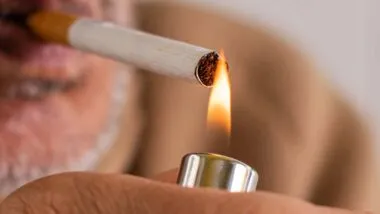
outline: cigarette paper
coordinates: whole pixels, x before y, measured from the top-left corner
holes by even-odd
[[[26,23],[33,33],[47,41],[67,45],[83,51],[92,53],[118,61],[130,64],[142,69],[164,75],[185,79],[208,87],[213,85],[214,76],[219,58],[219,54],[215,51],[205,48],[174,40],[153,35],[129,28],[117,25],[113,23],[70,15],[53,11],[40,11],[30,15],[27,19]]]

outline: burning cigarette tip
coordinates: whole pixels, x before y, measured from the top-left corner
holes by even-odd
[[[223,52],[222,51],[219,55],[218,53],[214,51],[209,53],[205,55],[200,59],[198,64],[196,68],[196,73],[195,73],[198,79],[203,85],[208,86],[208,87],[213,86],[215,78],[218,65],[218,62],[224,58]],[[228,71],[228,65],[226,62],[227,68]]]

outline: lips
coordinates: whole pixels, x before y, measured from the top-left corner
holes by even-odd
[[[45,5],[40,1],[31,1],[9,0],[2,0],[0,3],[0,53],[3,57],[16,58],[22,58],[22,55],[26,55],[26,51],[23,51],[29,44],[34,43],[38,43],[36,38],[31,35],[23,25],[22,21],[26,18],[28,14],[40,8],[44,8]]]
[[[53,44],[49,44],[37,38],[23,26],[13,17],[24,17],[36,10],[54,10],[99,18],[102,17],[102,0],[0,0],[0,128],[0,197],[9,193],[26,182],[57,172],[76,170],[88,170],[93,168],[100,159],[106,148],[114,143],[112,138],[104,140],[102,134],[112,137],[107,129],[116,124],[113,120],[108,125],[109,113],[117,112],[115,118],[119,118],[118,112],[113,108],[119,103],[112,103],[118,99],[124,97],[124,86],[116,85],[117,81],[125,81],[119,76],[114,76],[119,72],[114,69],[114,64],[106,60],[65,47]],[[121,92],[113,93],[113,90],[121,88]],[[115,99],[112,94],[118,94]]]
[[[27,15],[37,10],[58,10],[81,15],[91,15],[91,7],[76,0],[61,1],[57,0],[0,0],[0,85],[12,85],[13,88],[19,88],[27,82],[30,86],[31,82],[46,81],[60,85],[70,82],[70,84],[77,79],[83,76],[86,67],[88,56],[80,52],[64,46],[53,44],[49,44],[39,39],[29,31],[22,21]],[[5,88],[0,86],[0,98],[11,93]],[[17,89],[19,94],[25,97],[30,95],[30,93],[24,94],[21,89]],[[35,84],[35,88],[40,86]]]

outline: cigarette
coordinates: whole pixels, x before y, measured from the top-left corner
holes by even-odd
[[[180,170],[177,180],[177,184],[183,187],[192,188],[211,188],[223,190],[229,192],[252,192],[256,190],[259,176],[255,170],[248,165],[240,161],[230,157],[213,153],[191,153],[184,156],[181,163]]]
[[[39,11],[28,16],[26,23],[33,33],[40,37],[45,41],[67,45],[79,50],[95,54],[121,62],[133,65],[141,69],[160,74],[184,79],[208,87],[213,86],[214,76],[219,58],[219,54],[216,51],[182,42],[149,34],[133,29],[117,25],[113,23],[76,16],[53,11]]]

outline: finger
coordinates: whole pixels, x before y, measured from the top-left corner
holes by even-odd
[[[66,173],[44,178],[24,186],[4,200],[0,207],[0,214],[21,214],[44,213],[75,214],[89,213],[94,214],[122,214],[126,213],[143,214],[147,213],[166,214],[228,214],[232,213],[263,214],[269,213],[273,214],[288,213],[300,214],[309,213],[328,213],[320,211],[314,205],[297,200],[266,193],[242,194],[235,194],[206,189],[187,189],[172,185],[131,176],[88,173]],[[333,210],[326,210],[332,214],[337,214],[342,212]]]
[[[150,179],[157,181],[168,183],[176,183],[178,174],[179,173],[179,169],[177,167],[176,169],[172,169],[159,174],[159,175],[154,176]]]

